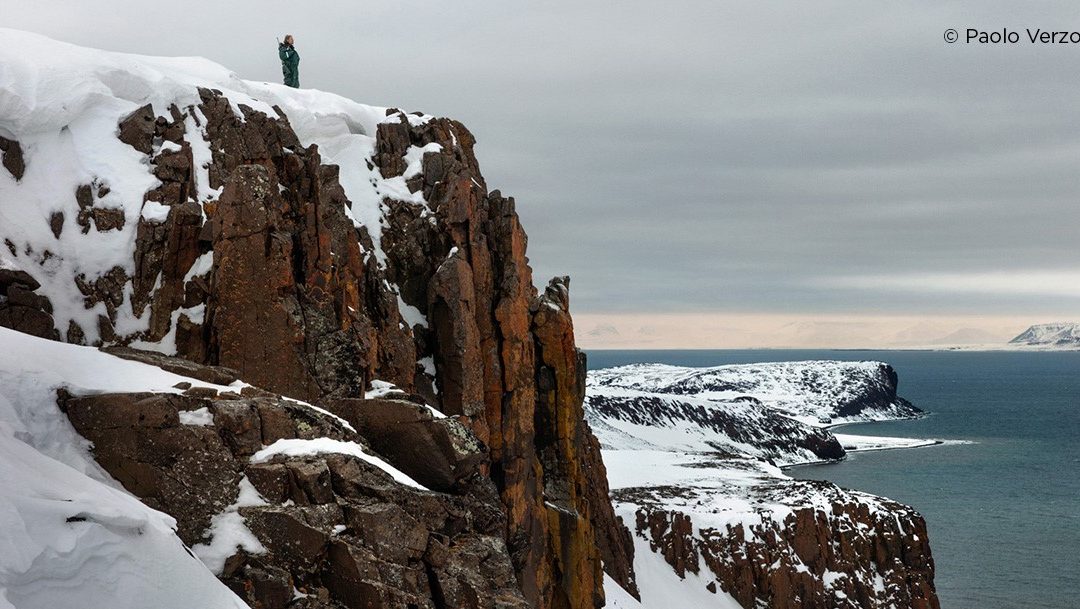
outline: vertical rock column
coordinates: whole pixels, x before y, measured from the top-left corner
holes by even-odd
[[[633,594],[637,593],[633,570],[633,545],[629,533],[615,515],[609,496],[606,472],[599,454],[599,445],[584,420],[583,403],[585,392],[586,363],[584,354],[576,349],[572,319],[569,312],[569,277],[553,278],[538,301],[533,316],[533,332],[536,342],[536,375],[538,391],[536,418],[536,444],[543,471],[545,505],[557,568],[564,576],[560,584],[562,595],[555,598],[564,602],[566,607],[600,606],[603,602],[603,559],[616,581]]]
[[[545,509],[553,547],[553,559],[563,576],[552,607],[563,609],[603,605],[602,568],[585,494],[589,483],[582,469],[583,435],[584,361],[575,348],[572,322],[569,314],[568,277],[552,280],[543,296],[538,300],[533,317],[533,328],[536,344],[537,405],[535,414],[536,428],[535,442],[543,470]]]
[[[243,165],[234,170],[219,203],[216,220],[217,228],[214,242],[215,266],[212,288],[212,334],[219,364],[245,372],[245,380],[259,386],[272,387],[288,395],[301,396],[319,395],[319,387],[308,371],[303,353],[304,345],[303,316],[296,297],[292,265],[292,238],[279,228],[283,205],[276,184],[265,167],[258,165]]]
[[[536,299],[531,270],[525,256],[527,240],[516,213],[513,200],[504,198],[496,191],[485,200],[488,218],[485,228],[489,238],[492,270],[491,309],[492,344],[497,355],[493,368],[485,369],[485,377],[502,385],[501,393],[486,392],[487,425],[491,432],[492,477],[499,488],[508,513],[508,541],[525,597],[539,608],[563,607],[567,601],[563,587],[578,587],[568,582],[575,574],[558,572],[544,501],[543,472],[536,451],[535,411],[537,394],[535,376],[535,350],[531,327],[530,309]]]
[[[583,419],[584,361],[575,348],[565,280],[554,281],[545,297],[538,299],[526,253],[527,240],[512,199],[487,191],[473,152],[474,138],[460,123],[445,119],[412,120],[402,112],[395,119],[379,124],[374,159],[384,179],[403,175],[411,191],[422,193],[427,206],[387,199],[388,221],[382,236],[391,281],[402,287],[402,299],[426,313],[432,330],[419,355],[431,354],[436,365],[439,407],[448,414],[462,417],[489,449],[488,474],[496,484],[507,515],[507,541],[524,596],[538,609],[579,609],[603,604],[601,556],[610,556],[621,583],[633,591],[630,534],[614,516],[607,493],[605,473],[595,441]],[[425,149],[421,174],[405,176],[404,157],[418,148]]]

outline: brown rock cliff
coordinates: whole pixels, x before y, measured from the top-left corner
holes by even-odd
[[[146,155],[159,184],[145,199],[168,207],[167,217],[141,218],[138,225],[132,277],[119,267],[96,281],[77,280],[88,307],[104,301],[108,313],[98,321],[106,345],[175,338],[177,354],[199,364],[234,369],[240,378],[270,392],[309,401],[368,424],[381,439],[407,428],[422,445],[445,451],[453,443],[429,422],[400,414],[366,418],[356,413],[373,378],[395,383],[409,400],[423,401],[452,417],[475,437],[479,452],[464,461],[492,484],[503,512],[499,542],[505,546],[521,597],[536,609],[576,609],[603,605],[602,568],[633,590],[632,549],[629,534],[613,513],[597,442],[582,418],[584,358],[575,348],[566,279],[554,280],[544,295],[537,294],[526,255],[527,239],[510,198],[488,191],[473,152],[474,137],[458,122],[446,119],[415,121],[393,109],[378,127],[369,167],[385,179],[403,176],[410,192],[423,194],[425,205],[384,196],[380,259],[368,227],[355,226],[345,210],[348,203],[335,166],[323,164],[316,146],[303,147],[282,112],[272,117],[240,105],[241,117],[218,92],[203,89],[200,103],[156,116],[148,105],[120,122],[118,138]],[[116,335],[116,311],[130,282],[132,310],[149,317],[149,329],[137,335]],[[190,140],[192,124],[204,129],[213,158],[207,167],[210,192],[200,192]],[[428,480],[467,496],[480,486],[463,486],[461,466],[449,451]],[[34,302],[32,307],[3,314],[29,316],[39,334],[48,329],[48,305]],[[89,208],[107,185],[94,182],[75,193],[76,213]],[[407,153],[424,147],[421,171],[405,176]],[[426,321],[409,326],[402,318],[399,302],[419,311]],[[9,171],[20,171],[16,143],[4,143]],[[354,550],[324,543],[340,565]],[[296,572],[333,591],[327,575]],[[73,323],[65,339],[81,343],[84,331]],[[92,218],[98,231],[116,227],[108,217]],[[240,465],[218,476],[234,485]],[[150,498],[152,491],[133,480],[133,492]],[[415,464],[418,457],[398,451],[394,459]],[[206,515],[187,528],[193,531],[205,526]],[[334,601],[357,606],[345,592]]]

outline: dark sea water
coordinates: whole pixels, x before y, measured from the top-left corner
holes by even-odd
[[[892,364],[900,375],[899,393],[931,415],[921,420],[853,425],[843,428],[844,433],[967,440],[975,444],[937,446],[919,449],[856,453],[841,463],[790,468],[787,472],[794,477],[830,480],[844,487],[871,492],[914,506],[927,520],[936,567],[936,585],[944,609],[1080,609],[1080,353],[787,350],[722,350],[718,351],[588,351],[591,369],[636,362],[657,362],[693,366],[813,359],[880,360]]]

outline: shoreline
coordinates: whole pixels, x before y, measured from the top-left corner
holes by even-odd
[[[881,446],[849,449],[845,447],[845,453],[861,453],[917,449],[959,443],[967,444],[973,442],[965,441],[955,441],[936,439],[922,440],[917,443],[897,446]],[[807,466],[832,465],[841,463],[847,460],[847,456],[841,459],[831,460],[819,460],[796,463],[779,466],[781,470],[787,470],[793,468]],[[872,436],[860,436],[863,437],[874,437]]]
[[[917,449],[954,444],[972,444],[976,442],[968,440],[952,440],[932,438],[927,439],[884,436],[872,436],[853,434],[841,434],[833,433],[844,449],[846,454],[843,458],[834,460],[825,459],[781,465],[780,469],[785,471],[795,467],[829,465],[841,463],[847,460],[849,454],[901,450]],[[823,426],[831,431],[843,427],[854,426],[867,423],[882,423],[925,419],[934,413],[925,412],[918,416],[885,420],[848,422]]]

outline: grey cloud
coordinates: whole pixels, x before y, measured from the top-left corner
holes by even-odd
[[[452,3],[332,1],[303,6],[275,1],[225,3],[191,0],[165,16],[146,14],[146,3],[129,0],[77,4],[0,0],[6,26],[30,29],[77,43],[146,54],[204,55],[256,80],[280,78],[272,37],[292,31],[299,41],[302,83],[368,102],[455,116],[474,131],[488,183],[518,198],[538,283],[555,274],[572,274],[574,311],[958,312],[1080,314],[1080,299],[1068,295],[974,294],[969,291],[861,288],[842,278],[1078,269],[1080,136],[1075,127],[1080,88],[1075,78],[1076,49],[1068,47],[946,45],[941,36],[945,27],[1077,27],[1073,2],[918,2],[718,3],[705,0],[513,3],[473,0]]]

